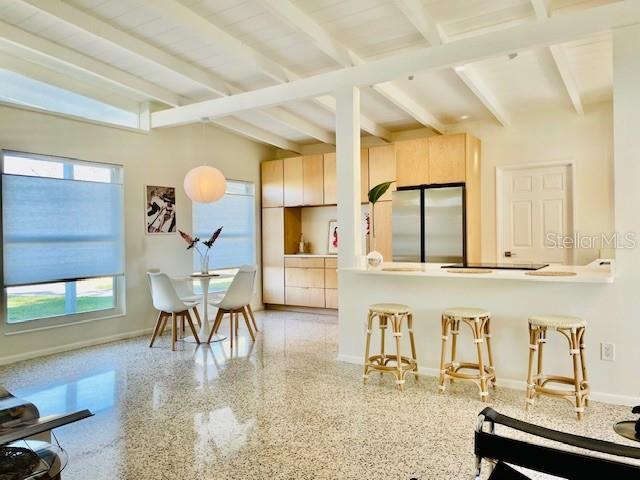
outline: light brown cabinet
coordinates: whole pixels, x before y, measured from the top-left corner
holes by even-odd
[[[273,160],[271,161],[266,161],[261,163],[262,207],[282,207],[284,203],[284,188],[283,165],[283,160]]]
[[[369,148],[369,189],[383,182],[392,181],[396,179],[396,167],[395,148],[393,144]],[[388,191],[381,197],[380,201],[392,200],[392,193],[395,189],[395,182]]]
[[[429,150],[428,154],[429,170],[429,183],[434,184],[459,183],[465,182],[466,178],[466,156],[467,134],[453,134],[430,137],[428,142]]]
[[[385,261],[391,261],[392,257],[392,201],[381,201],[375,204],[373,213],[374,223],[373,227],[375,235],[373,236],[371,248],[381,253]]]
[[[323,155],[311,155],[302,157],[303,171],[303,200],[302,205],[322,205],[324,201],[323,173],[324,169],[323,164]]]
[[[323,288],[286,287],[286,305],[297,306],[321,308],[325,308],[325,289]]]
[[[303,166],[302,157],[291,157],[283,160],[284,196],[284,206],[299,206],[303,204],[303,190],[304,186],[303,175]]]
[[[325,291],[325,308],[330,309],[338,309],[338,289],[331,289],[327,288]]]
[[[285,257],[285,304],[293,306],[316,307],[325,308],[325,259],[321,257]]]
[[[284,279],[284,247],[285,243],[284,238],[285,225],[284,216],[284,208],[262,208],[262,229],[263,239],[269,239],[262,242],[262,267],[263,279],[262,283],[263,295],[263,302],[269,304],[283,304],[285,299]]]
[[[430,183],[429,172],[429,159],[428,155],[429,151],[428,138],[421,138],[417,139],[400,141],[395,144],[396,167],[396,187],[416,186]]]

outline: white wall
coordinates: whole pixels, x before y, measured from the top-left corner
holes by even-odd
[[[125,316],[78,325],[10,336],[4,336],[4,322],[0,322],[0,363],[31,356],[35,353],[81,345],[103,339],[115,339],[142,333],[153,326],[154,314],[150,301],[145,272],[150,268],[159,268],[170,274],[186,274],[192,270],[192,257],[178,235],[146,236],[144,225],[144,184],[176,186],[177,227],[187,231],[191,231],[191,202],[185,194],[182,185],[183,177],[190,168],[203,164],[217,166],[227,178],[256,182],[256,212],[260,212],[260,162],[275,155],[274,149],[207,125],[205,134],[201,125],[159,130],[148,133],[141,133],[82,122],[47,114],[0,106],[0,148],[124,165],[125,185],[126,273],[127,312]],[[260,217],[256,214],[257,260],[260,265]],[[257,285],[256,305],[261,304],[261,286]]]
[[[484,261],[496,261],[496,167],[511,165],[566,161],[575,162],[575,183],[574,230],[585,235],[596,235],[613,232],[613,200],[612,111],[611,102],[588,107],[585,115],[581,116],[569,109],[535,112],[515,118],[512,126],[502,127],[493,122],[465,122],[458,130],[470,132],[482,141],[482,256]],[[598,257],[598,248],[590,250],[584,249],[576,251],[576,263],[585,264]]]

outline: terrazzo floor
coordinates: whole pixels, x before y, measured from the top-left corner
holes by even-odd
[[[227,341],[207,347],[181,343],[177,352],[170,351],[170,336],[164,335],[151,350],[144,337],[0,367],[0,383],[13,393],[31,400],[46,414],[88,408],[95,412],[95,417],[57,430],[57,437],[72,457],[62,480],[169,479],[469,479],[474,476],[473,435],[478,412],[484,408],[473,385],[456,383],[443,395],[437,393],[435,378],[422,377],[418,386],[409,378],[404,394],[397,391],[390,375],[363,385],[359,366],[337,362],[337,321],[335,317],[287,312],[257,312],[261,332],[254,345],[242,330],[238,348],[232,352]],[[524,413],[522,392],[498,388],[488,403],[502,413],[566,431],[624,443],[611,429],[614,422],[630,417],[629,408],[592,403],[583,422],[575,421],[569,405],[562,400],[542,399],[531,414]]]

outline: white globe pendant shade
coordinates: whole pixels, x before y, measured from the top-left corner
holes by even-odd
[[[224,176],[218,169],[208,166],[199,166],[189,171],[184,178],[184,188],[188,197],[194,202],[203,203],[211,203],[220,199],[224,194],[226,190],[226,180]]]

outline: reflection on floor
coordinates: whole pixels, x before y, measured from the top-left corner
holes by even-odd
[[[362,385],[360,367],[334,361],[337,349],[337,320],[333,317],[274,311],[257,314],[262,331],[255,345],[246,337],[241,337],[238,350],[231,353],[228,342],[200,347],[180,343],[179,351],[172,353],[166,335],[150,350],[145,338],[103,345],[0,368],[0,382],[16,395],[35,401],[44,414],[90,407],[96,417],[57,430],[58,438],[73,456],[63,480],[166,479],[411,479],[451,479],[470,478],[473,470],[472,435],[478,412],[486,405],[479,401],[476,387],[455,383],[445,395],[438,395],[434,378],[423,378],[418,386],[409,378],[404,395],[395,390],[391,376]],[[612,423],[630,416],[627,408],[593,403],[582,423],[575,422],[570,406],[560,400],[542,399],[531,414],[524,413],[522,392],[499,388],[490,404],[503,413],[572,432],[622,442],[612,431]]]

